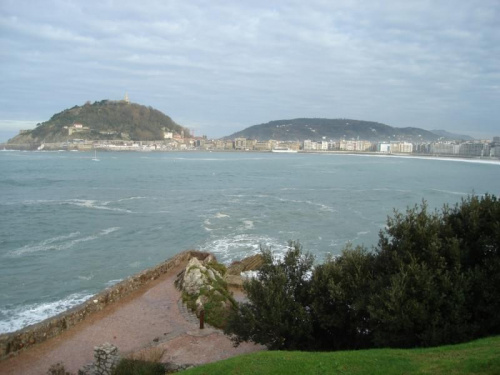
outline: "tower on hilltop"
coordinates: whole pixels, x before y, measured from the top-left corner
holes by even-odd
[[[124,100],[128,105],[130,102],[129,97],[127,91],[125,94]]]

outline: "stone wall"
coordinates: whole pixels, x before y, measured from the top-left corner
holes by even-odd
[[[0,335],[0,360],[5,359],[17,354],[21,350],[56,336],[60,334],[69,328],[74,326],[85,319],[92,314],[103,309],[108,305],[117,301],[161,276],[180,264],[188,261],[192,256],[202,260],[211,254],[192,250],[180,253],[160,264],[152,268],[145,270],[122,281],[92,297],[82,304],[53,317],[15,332]]]
[[[104,343],[103,345],[94,347],[94,362],[90,364],[85,366],[79,370],[78,375],[112,375],[114,371],[119,364],[121,357],[117,347],[113,345],[108,343]]]

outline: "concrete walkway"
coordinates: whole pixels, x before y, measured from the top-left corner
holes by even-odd
[[[0,374],[46,374],[49,367],[54,363],[63,362],[67,371],[75,373],[84,365],[93,361],[93,347],[108,342],[114,344],[124,354],[153,346],[159,346],[166,350],[161,361],[172,361],[178,364],[199,364],[211,362],[237,355],[264,349],[263,347],[252,344],[243,344],[234,349],[231,342],[221,331],[211,328],[200,330],[198,320],[179,303],[180,293],[174,286],[175,277],[187,264],[183,264],[134,293],[96,313],[80,324],[70,329],[59,336],[28,349],[13,358],[0,362]]]

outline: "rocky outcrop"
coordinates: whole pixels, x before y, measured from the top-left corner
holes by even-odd
[[[242,273],[242,272],[259,270],[263,264],[263,258],[261,254],[258,254],[245,258],[243,260],[234,262],[227,268],[227,273],[231,275],[238,275]]]
[[[196,258],[192,258],[188,263],[185,270],[179,278],[176,285],[182,290],[191,295],[200,293],[201,288],[205,287],[212,290],[212,283],[217,280],[216,278],[222,279],[222,275],[216,270],[208,266],[207,265],[214,260],[213,256],[212,259],[208,259],[202,262]]]
[[[243,260],[234,262],[227,268],[227,272],[225,276],[225,280],[229,286],[241,289],[243,289],[243,286],[245,279],[241,274],[250,271],[258,271],[262,267],[263,263],[263,259],[261,254],[258,254],[245,258]]]
[[[182,291],[183,302],[193,311],[199,316],[203,310],[207,323],[219,328],[225,324],[224,319],[230,309],[235,307],[236,303],[228,289],[224,276],[226,270],[224,266],[216,262],[214,258],[208,259],[201,261],[193,257],[188,263],[185,269],[179,274],[175,283],[176,287]]]
[[[210,266],[216,258],[208,259],[202,262],[196,258],[192,258],[188,263],[183,273],[177,280],[176,284],[183,292],[192,297],[196,297],[195,303],[197,315],[203,309],[205,304],[210,301],[209,295],[222,295],[220,289],[224,288],[223,277],[219,271]]]

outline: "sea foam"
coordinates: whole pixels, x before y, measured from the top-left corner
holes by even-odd
[[[84,302],[93,295],[83,292],[81,293],[75,293],[56,301],[33,304],[18,307],[10,308],[9,307],[0,309],[0,334],[3,333],[13,332],[29,325],[37,323],[45,319],[56,315]]]
[[[235,260],[239,260],[252,255],[260,253],[260,246],[271,249],[272,252],[280,258],[288,249],[288,244],[282,242],[275,238],[264,236],[245,234],[238,234],[240,235],[228,236],[215,239],[204,244],[199,247],[199,250],[206,251],[214,253],[221,262],[228,264]]]
[[[36,244],[30,244],[14,250],[13,250],[6,254],[11,257],[17,257],[45,251],[60,251],[69,249],[81,243],[98,239],[99,237],[108,235],[120,229],[120,227],[113,227],[102,230],[96,234],[75,238],[82,234],[79,232],[74,232],[67,235],[58,236],[44,240]]]

